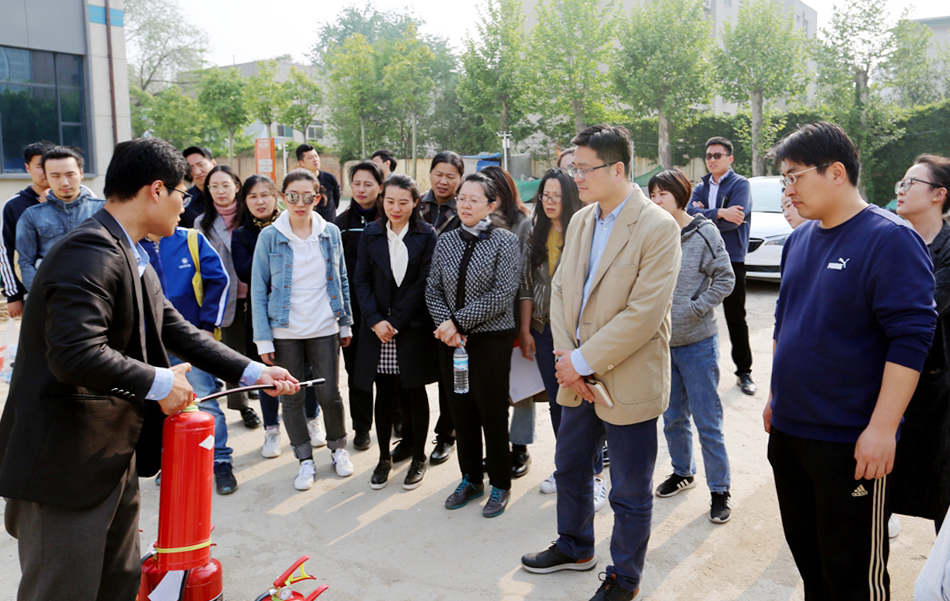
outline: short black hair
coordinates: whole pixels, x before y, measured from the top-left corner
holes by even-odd
[[[705,147],[707,149],[713,145],[719,145],[724,147],[727,151],[728,155],[732,155],[734,151],[733,143],[727,139],[723,137],[719,136],[715,136],[706,141]]]
[[[651,195],[655,190],[662,191],[667,191],[673,195],[677,208],[681,209],[686,209],[692,192],[692,186],[685,174],[679,168],[674,168],[663,171],[652,176],[648,184],[648,190]]]
[[[187,159],[191,155],[195,154],[199,154],[206,159],[210,161],[213,161],[213,156],[209,149],[201,146],[190,146],[182,152],[183,157]]]
[[[950,159],[941,156],[929,154],[921,154],[915,160],[915,164],[922,164],[927,166],[931,174],[930,179],[931,186],[936,190],[940,188],[945,188],[948,192],[941,211],[945,214],[950,208]]]
[[[171,144],[158,138],[146,138],[122,142],[116,146],[105,176],[104,193],[109,201],[125,202],[134,198],[142,187],[149,185],[156,181],[161,181],[168,187],[178,186],[190,176],[190,168],[183,155]]]
[[[296,149],[296,157],[298,161],[302,160],[303,155],[307,152],[316,150],[314,146],[306,143],[304,143],[299,145]]]
[[[824,173],[827,167],[837,162],[842,163],[846,170],[850,183],[854,186],[858,185],[860,170],[860,162],[857,151],[851,139],[839,125],[828,122],[819,122],[802,126],[786,136],[768,153],[776,163],[788,160],[809,167],[816,166],[819,173]]]
[[[454,151],[444,150],[435,155],[430,166],[430,172],[434,170],[439,163],[445,163],[454,166],[457,170],[460,177],[464,176],[464,163],[460,155]]]
[[[391,150],[385,149],[381,149],[376,151],[371,155],[371,159],[379,157],[389,166],[390,171],[394,171],[397,166],[397,162],[394,154]]]
[[[489,203],[497,202],[499,194],[497,185],[493,179],[486,175],[480,172],[476,172],[465,177],[460,184],[459,189],[466,183],[470,182],[474,182],[481,185]]]
[[[80,149],[66,146],[53,146],[42,155],[41,163],[45,171],[45,163],[51,159],[59,159],[74,158],[77,162],[80,169],[82,169],[84,165],[84,161]]]
[[[624,127],[602,124],[589,127],[576,136],[571,143],[576,147],[582,146],[591,148],[599,158],[609,164],[622,162],[625,175],[630,176],[630,165],[632,158],[632,148],[630,132]]]
[[[23,151],[24,163],[29,164],[35,156],[42,156],[48,151],[56,146],[53,142],[45,141],[40,141],[34,142],[26,146]]]

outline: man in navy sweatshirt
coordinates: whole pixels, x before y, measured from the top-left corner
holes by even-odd
[[[776,311],[771,397],[763,413],[765,430],[769,432],[768,457],[772,466],[785,536],[804,582],[806,600],[889,600],[887,475],[893,466],[900,420],[915,388],[934,333],[936,318],[933,301],[934,279],[929,251],[920,236],[893,214],[865,202],[857,190],[860,162],[851,140],[839,126],[827,122],[804,126],[784,139],[772,150],[788,197],[807,222],[793,231],[783,249],[781,289]]]
[[[732,143],[723,137],[712,137],[706,143],[705,163],[709,172],[693,190],[688,209],[690,215],[700,213],[717,225],[725,244],[736,280],[733,291],[723,300],[723,308],[732,347],[732,357],[736,367],[737,382],[744,394],[753,395],[758,390],[751,377],[752,356],[745,310],[745,257],[749,243],[752,203],[749,180],[730,169],[734,160]]]
[[[16,244],[16,229],[20,216],[29,208],[44,201],[43,194],[49,189],[42,163],[43,154],[55,146],[52,142],[40,141],[27,145],[23,152],[26,170],[31,179],[31,185],[24,189],[4,203],[0,228],[2,235],[0,239],[0,276],[7,301],[9,317],[19,317],[23,310],[23,300],[27,290],[14,270],[16,263],[14,255]]]

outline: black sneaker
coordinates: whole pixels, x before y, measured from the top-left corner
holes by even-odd
[[[695,478],[692,476],[681,476],[674,473],[669,476],[664,482],[657,487],[655,493],[657,497],[668,497],[673,496],[687,489],[695,487]]]
[[[361,432],[357,431],[354,437],[353,445],[354,449],[359,450],[366,450],[370,448],[371,444],[371,440],[369,432]]]
[[[493,487],[488,501],[483,509],[483,516],[487,518],[496,517],[504,513],[510,498],[510,490],[501,489],[497,487]]]
[[[484,484],[480,482],[477,486],[468,481],[466,475],[453,493],[445,500],[445,508],[452,510],[457,509],[462,507],[472,500],[481,497],[484,493]]]
[[[596,556],[583,559],[575,559],[561,552],[555,541],[547,550],[536,553],[530,553],[523,556],[521,562],[524,569],[533,573],[549,573],[562,570],[577,570],[584,571],[592,569],[596,566],[597,562]]]
[[[745,395],[753,395],[757,392],[757,387],[754,383],[752,379],[750,374],[744,374],[737,377],[737,384]]]
[[[617,580],[616,574],[607,575],[603,574],[604,578],[600,587],[590,601],[632,601],[638,596],[639,588],[631,591],[621,586]]]
[[[732,497],[728,491],[723,493],[711,492],[711,497],[709,518],[711,522],[718,523],[725,523],[729,521],[731,517],[730,498]]]
[[[413,446],[405,442],[400,441],[391,452],[392,460],[394,463],[398,463],[410,458],[413,454]]]
[[[371,478],[370,485],[372,489],[377,490],[384,488],[387,484],[389,475],[392,468],[392,463],[391,459],[386,461],[380,461],[375,468]]]
[[[435,442],[435,447],[429,458],[430,465],[438,465],[447,461],[455,449],[455,439],[445,439],[438,437]]]
[[[251,407],[246,407],[240,410],[244,425],[249,429],[254,429],[260,426],[262,422],[256,412]]]
[[[408,490],[412,490],[420,486],[426,474],[428,465],[427,461],[424,459],[420,461],[414,460],[410,464],[403,486],[404,489]]]
[[[230,463],[218,463],[214,465],[214,474],[217,493],[223,495],[231,494],[237,490],[238,484],[235,477]]]
[[[512,478],[518,478],[522,477],[528,473],[531,463],[531,455],[526,451],[512,451]]]

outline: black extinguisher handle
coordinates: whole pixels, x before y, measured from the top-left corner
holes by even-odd
[[[258,390],[273,389],[273,385],[261,384],[235,388],[214,393],[205,397],[196,399],[195,402],[199,403],[205,401],[236,393]],[[301,388],[324,385],[326,381],[324,378],[317,378],[299,383]]]

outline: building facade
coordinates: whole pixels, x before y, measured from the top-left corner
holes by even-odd
[[[124,12],[121,0],[0,0],[0,165],[0,203],[31,183],[23,165],[22,149],[30,142],[44,140],[80,148],[86,164],[84,184],[101,194],[104,177],[115,143],[132,138],[124,35]]]

